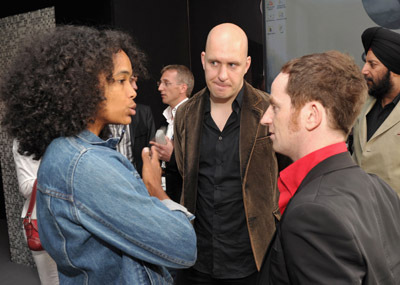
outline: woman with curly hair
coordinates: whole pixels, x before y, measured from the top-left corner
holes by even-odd
[[[129,36],[123,32],[75,26],[60,26],[29,41],[19,53],[0,84],[0,95],[5,107],[5,114],[2,123],[19,143],[19,153],[41,160],[38,172],[37,212],[40,238],[45,249],[56,262],[61,284],[172,284],[172,279],[166,268],[185,268],[194,264],[196,257],[196,237],[189,220],[194,217],[183,207],[171,201],[161,187],[161,172],[156,150],[143,149],[143,181],[130,162],[115,150],[119,138],[112,138],[105,141],[98,136],[106,124],[129,124],[135,112],[134,100],[136,93],[133,78],[146,72],[143,62],[144,56],[136,47]]]

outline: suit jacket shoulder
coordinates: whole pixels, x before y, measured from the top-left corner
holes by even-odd
[[[396,194],[385,182],[374,175],[367,174],[359,167],[355,165],[348,153],[343,153],[331,157],[318,164],[306,177],[287,207],[277,229],[277,235],[269,252],[269,260],[279,260],[280,264],[272,263],[268,266],[271,273],[271,279],[275,281],[284,276],[286,281],[281,284],[305,284],[398,284],[400,277],[400,246],[398,242],[400,235],[400,201]]]
[[[131,143],[132,148],[132,152],[134,159],[134,164],[137,171],[141,174],[142,170],[142,162],[141,153],[143,148],[148,146],[150,140],[154,138],[155,134],[155,125],[154,120],[151,109],[149,106],[141,104],[137,104],[136,111],[136,115],[132,117],[132,121],[129,127]]]
[[[400,149],[398,146],[400,143],[400,102],[395,106],[391,113],[367,142],[367,115],[377,101],[371,96],[369,96],[360,114],[355,123],[353,130],[353,158],[359,166],[367,172],[376,174],[391,186],[400,195]]]

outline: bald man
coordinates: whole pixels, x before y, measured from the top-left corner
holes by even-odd
[[[372,27],[365,30],[362,36],[362,42],[366,53],[365,64],[362,71],[367,82],[370,95],[365,104],[363,109],[354,126],[353,133],[353,158],[366,172],[375,174],[381,177],[386,182],[400,195],[400,103],[398,103],[400,99],[400,34],[381,27]]]
[[[209,33],[206,44],[206,49],[200,54],[207,86],[192,97],[177,110],[175,121],[175,137],[174,142],[176,161],[183,178],[183,188],[181,202],[196,216],[194,227],[197,234],[198,258],[194,267],[179,274],[178,284],[255,284],[260,267],[267,248],[275,229],[274,215],[279,218],[277,184],[277,160],[270,141],[267,127],[259,124],[262,115],[269,106],[268,94],[254,88],[244,81],[244,76],[251,65],[251,59],[248,55],[247,37],[243,30],[237,26],[229,23],[224,23],[213,28]]]

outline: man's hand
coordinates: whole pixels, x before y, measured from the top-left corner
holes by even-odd
[[[161,160],[168,162],[170,161],[173,150],[173,142],[166,136],[165,135],[166,143],[167,144],[160,144],[154,141],[150,141],[150,144],[154,146],[156,149],[158,153],[158,158]]]
[[[149,148],[145,147],[142,151],[143,168],[142,169],[142,178],[145,185],[150,195],[156,197],[161,200],[168,199],[169,198],[163,189],[161,185],[161,173],[162,173],[158,157],[159,155],[155,147],[151,147],[151,153]]]

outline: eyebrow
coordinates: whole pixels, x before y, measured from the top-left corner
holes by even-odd
[[[130,72],[126,70],[121,70],[123,71],[120,71],[113,75],[115,76],[122,75],[120,74],[124,75],[128,75],[128,77],[131,73]]]
[[[369,59],[371,60],[367,60],[366,62],[371,63],[379,63],[379,61],[374,59]]]
[[[207,62],[220,62],[220,61],[214,58],[209,58],[208,57]]]

